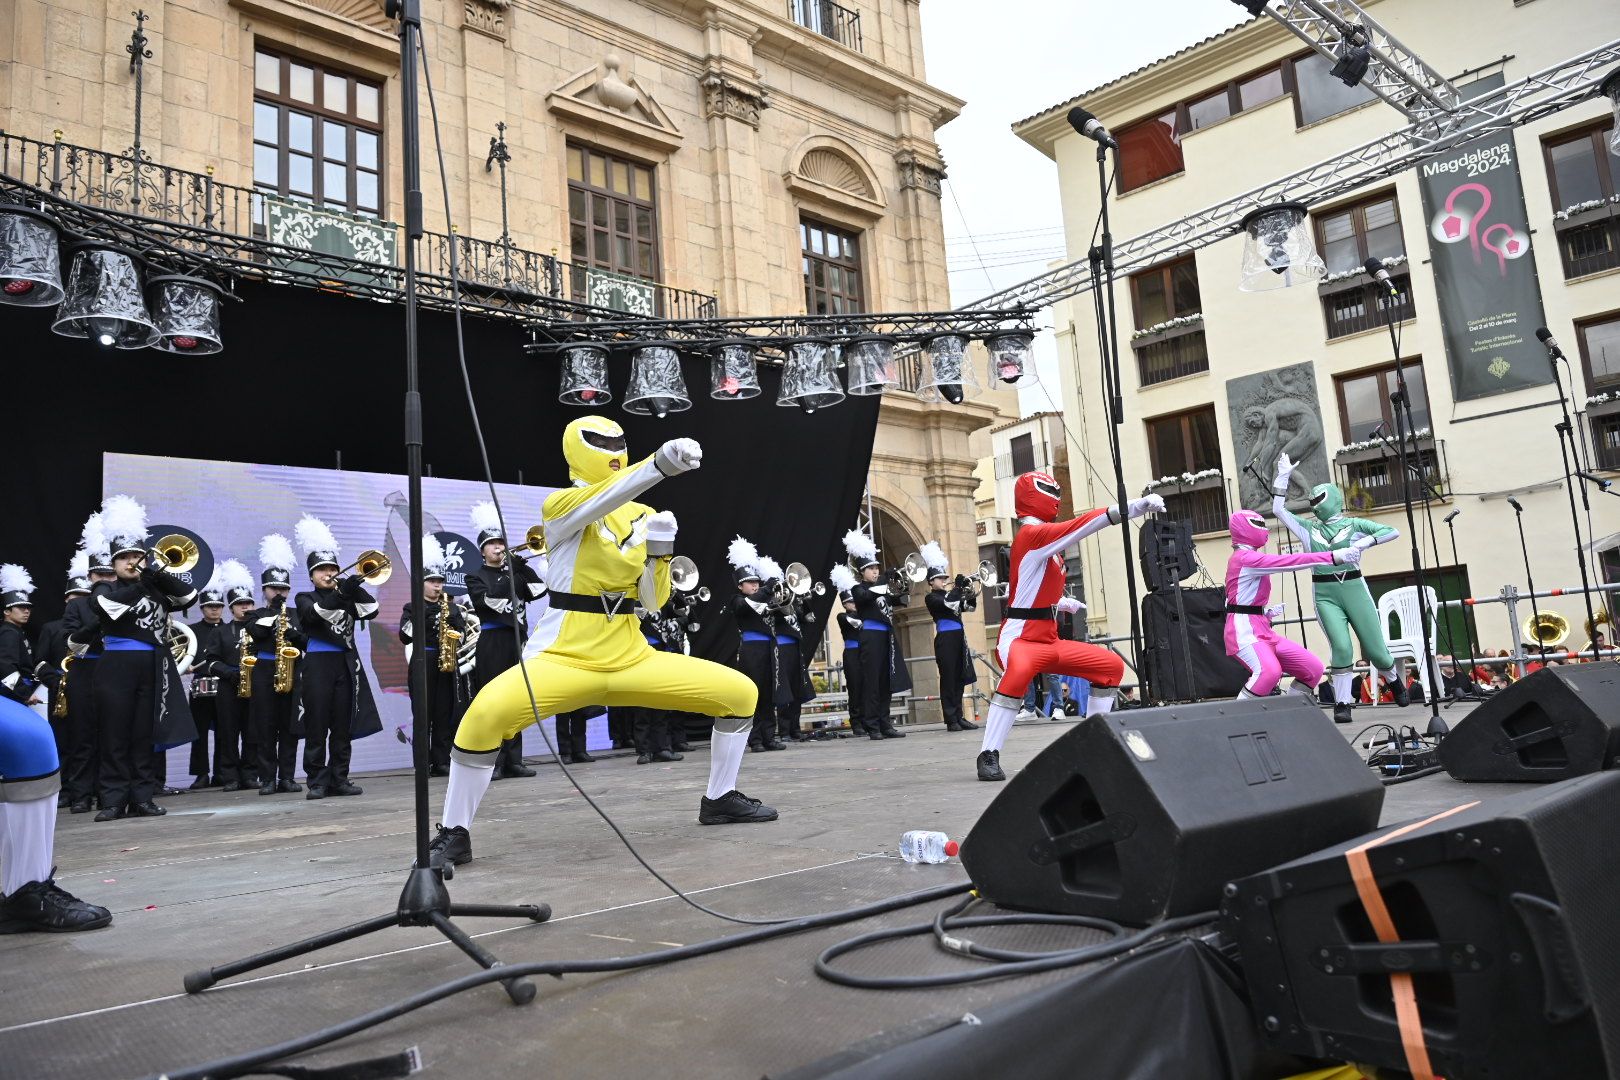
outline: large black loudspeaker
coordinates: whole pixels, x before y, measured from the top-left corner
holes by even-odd
[[[1217,908],[1225,882],[1375,828],[1383,802],[1383,787],[1317,705],[1295,694],[1275,698],[1217,702],[1130,711],[1087,719],[1049,745],[1008,782],[962,843],[961,858],[980,895],[1000,905],[1043,912],[1099,916],[1134,925]]]
[[[1152,593],[1143,598],[1144,664],[1146,678],[1157,700],[1185,701],[1198,699],[1235,697],[1251,675],[1241,662],[1225,653],[1224,639],[1225,617],[1225,591],[1217,588],[1180,589],[1181,607],[1178,612],[1175,594],[1169,590]],[[1182,641],[1183,631],[1187,636],[1185,653]]]
[[[1556,781],[1615,767],[1620,756],[1620,665],[1605,662],[1544,668],[1509,686],[1465,717],[1440,744],[1439,761],[1454,779],[1469,781]]]
[[[1192,527],[1190,521],[1164,520],[1155,517],[1147,519],[1140,527],[1139,547],[1140,563],[1148,590],[1157,590],[1171,586],[1192,576],[1197,570],[1196,553],[1192,537]]]
[[[1620,1077],[1620,924],[1615,899],[1620,873],[1620,773],[1607,772],[1472,805],[1398,836],[1401,827],[1383,831],[1392,838],[1363,852],[1368,872],[1359,894],[1348,855],[1375,837],[1363,837],[1235,883],[1223,907],[1225,932],[1236,940],[1256,1015],[1274,1046],[1292,1053],[1415,1071],[1403,1044],[1396,1002],[1406,1000],[1415,1009],[1433,1074],[1453,1080]],[[1383,907],[1394,932],[1379,938],[1371,912]]]

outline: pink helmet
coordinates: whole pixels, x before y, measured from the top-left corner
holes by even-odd
[[[1269,540],[1269,530],[1263,517],[1257,512],[1245,509],[1234,512],[1230,515],[1229,524],[1231,537],[1234,544],[1257,549],[1263,548]]]

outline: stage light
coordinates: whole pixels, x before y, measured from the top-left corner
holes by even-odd
[[[979,386],[972,366],[966,363],[967,337],[957,334],[941,334],[926,341],[922,363],[924,376],[917,390],[917,399],[927,402],[945,401],[954,404],[961,404],[969,390],[978,390]]]
[[[156,344],[160,336],[148,313],[143,296],[136,256],[122,249],[97,245],[76,245],[74,249],[64,297],[51,330],[63,336],[90,338],[103,347],[123,349],[145,348]]]
[[[668,346],[644,346],[633,352],[629,383],[624,404],[625,411],[641,415],[652,415],[663,420],[669,413],[689,410],[691,403],[681,369],[678,351]]]
[[[563,404],[591,407],[609,403],[612,399],[608,373],[608,351],[599,345],[576,345],[564,349],[561,355],[561,366],[559,400]]]
[[[1309,230],[1306,226],[1307,212],[1303,203],[1284,202],[1254,209],[1243,217],[1241,225],[1246,234],[1239,289],[1246,292],[1261,291],[1318,281],[1326,274],[1325,264],[1317,253]]]
[[[1357,87],[1365,76],[1370,65],[1371,56],[1365,33],[1357,27],[1340,42],[1335,51],[1336,61],[1329,74],[1349,87]]]
[[[798,407],[808,414],[820,408],[836,405],[844,399],[845,393],[838,377],[839,351],[832,343],[825,341],[811,341],[792,344],[783,367],[777,405]]]
[[[744,400],[759,396],[761,392],[757,368],[757,347],[744,341],[719,344],[710,355],[711,398],[729,401]]]
[[[221,351],[220,309],[223,293],[219,287],[206,280],[182,275],[165,275],[152,278],[149,282],[152,316],[160,335],[156,348],[163,351],[196,355],[212,354]]]
[[[1023,330],[994,334],[987,338],[985,343],[989,358],[989,378],[1012,387],[1024,387],[1036,385],[1039,379],[1034,367],[1031,348],[1034,335]]]
[[[1620,67],[1606,77],[1600,85],[1600,93],[1610,100],[1614,118],[1608,142],[1611,153],[1616,156],[1620,156]]]
[[[44,213],[20,205],[0,204],[0,303],[28,307],[48,307],[59,303],[64,296],[61,280],[59,238],[54,221]]]
[[[893,340],[875,335],[853,338],[845,347],[844,354],[847,365],[848,394],[859,396],[878,395],[898,383]]]

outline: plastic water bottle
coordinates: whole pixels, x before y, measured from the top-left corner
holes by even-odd
[[[899,853],[907,863],[943,864],[958,853],[958,844],[939,831],[912,830],[904,833],[899,841]]]

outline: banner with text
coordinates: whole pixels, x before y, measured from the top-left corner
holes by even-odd
[[[1545,320],[1531,244],[1513,134],[1509,132],[1479,138],[1418,167],[1453,395],[1458,400],[1468,400],[1543,385],[1552,381],[1546,352],[1533,335]]]

